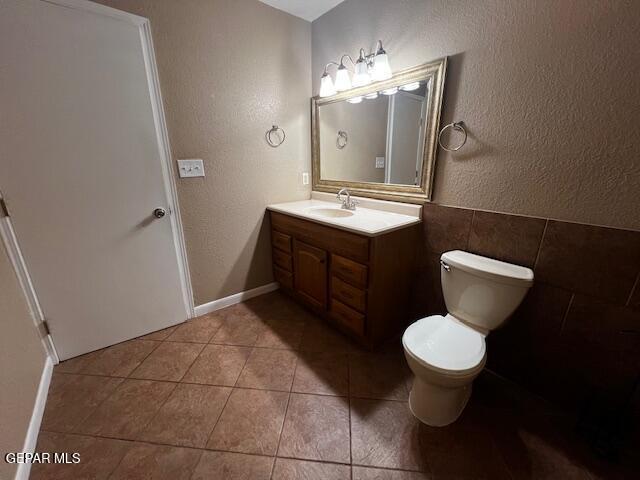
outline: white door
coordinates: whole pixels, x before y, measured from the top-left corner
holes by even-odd
[[[155,67],[145,19],[76,0],[49,1],[27,0],[4,0],[0,8],[0,189],[5,196],[17,237],[60,359],[66,359],[184,321],[191,314],[190,293],[182,254],[181,233],[171,194],[172,182],[166,158],[161,104],[155,95]],[[164,208],[168,214],[159,219],[153,215],[155,208]]]
[[[421,158],[422,149],[420,142],[422,126],[421,120],[425,98],[411,93],[401,91],[390,98],[389,118],[388,127],[387,161],[386,182],[395,184],[412,185],[418,185],[418,175],[417,163]]]

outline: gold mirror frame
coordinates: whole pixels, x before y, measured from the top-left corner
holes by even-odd
[[[329,97],[322,98],[318,96],[311,98],[312,156],[312,190],[317,191],[336,193],[343,187],[348,188],[352,194],[367,197],[416,203],[421,203],[431,199],[432,188],[436,157],[438,146],[437,142],[447,61],[446,57],[435,61],[400,71],[387,80],[348,90]],[[432,84],[429,90],[429,106],[425,128],[422,170],[420,185],[409,185],[331,180],[320,179],[320,156],[319,107],[325,105],[345,100],[349,98],[411,83],[425,78],[431,80]]]

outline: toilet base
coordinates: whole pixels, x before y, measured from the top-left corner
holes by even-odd
[[[430,426],[439,427],[448,425],[454,422],[458,419],[465,407],[470,397],[472,389],[472,382],[463,386],[450,388],[424,382],[416,377],[414,380],[409,399],[410,410],[417,419]]]

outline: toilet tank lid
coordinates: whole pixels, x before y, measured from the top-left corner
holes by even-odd
[[[444,252],[440,259],[449,265],[480,277],[487,278],[500,283],[522,286],[532,286],[534,278],[533,271],[529,268],[504,262],[459,250]]]

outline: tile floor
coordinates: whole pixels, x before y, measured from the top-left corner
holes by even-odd
[[[61,363],[55,369],[38,444],[38,452],[80,452],[82,461],[77,465],[34,465],[31,479],[341,479],[370,480],[562,478],[567,479],[626,478],[629,471],[597,461],[571,432],[569,420],[544,403],[485,371],[476,381],[472,400],[460,420],[448,428],[430,428],[417,422],[406,407],[411,376],[397,341],[375,353],[365,352],[277,291],[153,334]]]

